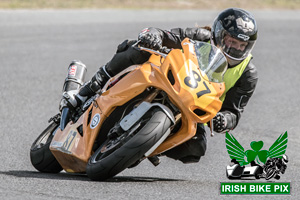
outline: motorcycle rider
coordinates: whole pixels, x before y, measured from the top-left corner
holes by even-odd
[[[284,153],[280,159],[280,157],[272,158],[269,157],[266,162],[264,166],[263,167],[263,172],[262,177],[264,177],[267,179],[269,179],[273,177],[273,175],[275,179],[279,180],[281,176],[280,177],[280,173],[283,174],[284,174],[287,168],[288,158],[289,157],[285,154]],[[267,177],[268,175],[268,171],[272,172],[273,168],[276,172],[271,176]]]
[[[156,28],[147,28],[141,31],[138,37],[143,46],[157,50],[161,49],[163,45],[164,47],[181,49],[181,41],[187,37],[194,40],[209,42],[220,48],[226,56],[229,66],[224,76],[225,86],[225,91],[221,98],[223,104],[221,109],[214,118],[212,124],[214,131],[219,133],[232,130],[236,127],[243,111],[254,91],[258,79],[256,67],[251,62],[252,57],[251,52],[256,41],[257,37],[257,28],[256,21],[250,13],[242,9],[236,8],[230,8],[221,12],[214,21],[213,27],[198,27],[182,29],[183,28],[175,28],[167,31]],[[80,105],[93,95],[101,90],[101,89],[109,79],[128,67],[135,64],[141,64],[147,61],[151,54],[143,51],[139,51],[132,46],[136,41],[126,40],[118,46],[116,53],[110,61],[99,69],[89,82],[80,88],[78,94],[72,95],[65,93],[60,104],[60,109],[67,107],[73,109]],[[181,161],[185,163],[198,162],[204,154],[206,150],[206,141],[205,130],[203,124],[198,124],[196,135],[190,140],[164,153],[167,156]]]

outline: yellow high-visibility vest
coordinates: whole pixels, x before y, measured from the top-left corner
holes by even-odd
[[[240,64],[234,67],[230,68],[227,69],[224,75],[225,88],[225,92],[223,94],[220,98],[220,100],[223,102],[225,100],[226,94],[229,90],[230,89],[234,86],[238,79],[240,78],[246,67],[252,58],[252,56],[250,53],[247,58],[243,60]]]

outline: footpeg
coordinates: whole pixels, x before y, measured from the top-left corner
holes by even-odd
[[[61,114],[59,113],[49,119],[48,122],[49,123],[53,122],[52,121],[57,124],[61,123],[60,122],[61,116]]]
[[[158,166],[160,163],[161,162],[159,158],[157,157],[159,156],[155,156],[151,157],[148,157],[148,159],[154,166]]]

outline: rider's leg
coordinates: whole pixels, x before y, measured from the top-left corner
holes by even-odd
[[[184,163],[192,163],[199,162],[200,158],[205,155],[205,153],[207,145],[206,134],[205,129],[203,124],[197,124],[197,130],[196,134],[193,138],[182,144],[170,150],[163,153],[165,155],[176,160],[179,160]]]
[[[126,40],[120,44],[119,45],[116,53],[111,60],[111,61],[107,63],[106,67],[106,71],[112,76],[114,76],[128,67],[132,65],[145,63],[149,58],[151,54],[147,52],[140,51],[131,46],[137,41],[135,40]]]
[[[116,54],[113,57],[107,64],[99,69],[93,77],[91,81],[90,81],[79,91],[79,95],[84,96],[89,96],[89,97],[93,95],[102,88],[111,77],[114,76],[128,67],[135,64],[141,64],[145,62],[149,59],[150,55],[149,53],[139,51],[132,47],[132,44],[136,43],[134,42],[136,41],[130,41],[126,40],[118,46]]]
[[[150,54],[146,52],[139,51],[132,46],[136,41],[130,41],[126,40],[119,45],[116,53],[111,60],[105,65],[99,68],[99,69],[90,81],[89,81],[82,86],[77,94],[73,95],[64,94],[60,106],[60,111],[64,107],[75,108],[85,102],[89,98],[94,95],[103,88],[103,87],[109,79],[128,67],[135,64],[141,64],[145,62],[150,58]]]

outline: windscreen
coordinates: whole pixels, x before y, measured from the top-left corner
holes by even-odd
[[[227,69],[227,62],[226,58],[220,49],[215,46],[208,43],[195,41],[195,50],[198,61],[199,67],[203,76],[205,73],[204,77],[208,79],[208,81],[220,83],[223,82],[223,76]]]

